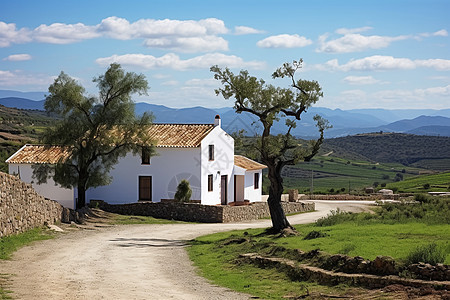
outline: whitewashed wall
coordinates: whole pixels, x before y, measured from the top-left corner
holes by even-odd
[[[159,155],[152,157],[150,165],[141,165],[141,157],[139,154],[135,156],[130,153],[126,157],[122,158],[110,173],[113,178],[113,182],[110,185],[88,190],[87,195],[87,200],[95,199],[104,200],[110,204],[129,203],[138,202],[138,176],[152,176],[152,198],[153,202],[158,202],[162,199],[173,199],[178,183],[183,179],[187,179],[190,183],[192,191],[192,200],[200,200],[200,148],[156,148]]]
[[[75,204],[74,189],[64,188],[54,182],[52,178],[47,179],[47,183],[39,185],[35,183],[36,180],[32,176],[33,172],[31,164],[13,164],[9,163],[9,174],[19,174],[21,180],[27,183],[31,183],[36,192],[46,198],[56,201],[65,207],[73,209],[75,208]]]
[[[234,193],[234,180],[233,176],[234,156],[234,139],[221,128],[218,126],[212,130],[208,136],[204,138],[201,144],[201,182],[202,190],[201,192],[202,204],[212,205],[221,204],[220,194],[221,196],[221,175],[228,175],[228,184],[227,203],[233,201]],[[213,175],[214,182],[213,191],[211,192],[208,191],[208,177],[209,173]],[[214,145],[215,152],[214,157],[214,161],[209,161],[209,145]]]
[[[262,170],[257,170],[253,171],[246,171],[245,176],[245,183],[244,198],[253,202],[257,201],[261,201],[262,189]],[[259,188],[257,189],[254,188],[254,175],[255,173],[259,173]]]

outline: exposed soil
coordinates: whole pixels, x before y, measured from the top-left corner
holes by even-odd
[[[185,250],[186,241],[205,234],[221,231],[271,226],[270,220],[260,220],[246,223],[204,224],[129,225],[113,226],[108,225],[108,214],[106,213],[90,220],[88,224],[76,227],[65,226],[65,232],[52,240],[40,241],[21,249],[14,254],[12,260],[0,261],[0,274],[9,274],[5,288],[14,292],[13,297],[20,299],[250,299],[249,295],[241,294],[212,284],[197,274],[195,268],[190,261]],[[366,202],[316,201],[316,212],[287,217],[292,224],[309,223],[337,208],[355,212],[367,210]]]

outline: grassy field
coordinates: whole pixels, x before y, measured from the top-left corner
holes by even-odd
[[[13,252],[22,247],[34,241],[50,239],[55,236],[51,233],[41,228],[35,228],[30,230],[23,233],[0,238],[0,259],[9,259]]]
[[[450,192],[450,172],[437,174],[417,176],[409,178],[403,181],[392,183],[387,184],[387,187],[391,189],[396,189],[400,192],[412,193],[433,191],[440,192]]]
[[[360,296],[367,292],[343,286],[333,287],[325,287],[309,282],[293,282],[283,274],[272,269],[263,269],[250,265],[241,263],[237,256],[242,253],[258,253],[268,256],[274,255],[279,256],[288,255],[288,251],[282,249],[299,249],[306,251],[318,249],[330,254],[342,253],[351,256],[361,256],[367,259],[373,259],[379,255],[392,256],[399,264],[408,264],[412,253],[416,253],[418,248],[422,246],[436,245],[436,250],[431,254],[443,263],[450,264],[450,200],[424,196],[416,198],[422,202],[414,204],[389,204],[376,209],[375,213],[352,214],[335,212],[315,223],[295,226],[300,236],[281,238],[276,235],[267,234],[264,229],[255,229],[219,233],[196,238],[188,249],[189,256],[200,270],[201,274],[215,283],[241,292],[245,292],[266,299],[278,299],[288,296],[303,297],[308,290],[310,295],[317,292],[349,296],[354,293]],[[323,237],[311,239],[303,239],[312,231],[319,231]],[[229,243],[231,240],[240,240],[244,242]],[[312,295],[309,299],[316,298]]]
[[[412,167],[406,167],[397,163],[371,163],[366,161],[354,160],[350,160],[328,156],[319,156],[307,163],[300,163],[294,166],[288,166],[283,170],[284,186],[286,191],[289,189],[297,189],[303,193],[310,193],[311,187],[311,181],[313,181],[313,189],[314,193],[348,193],[350,188],[350,192],[362,192],[365,187],[376,185],[380,188],[385,185],[392,183],[399,179],[404,180],[418,175],[423,169]],[[268,181],[265,177],[265,191],[268,191]]]

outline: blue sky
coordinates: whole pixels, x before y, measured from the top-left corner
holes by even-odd
[[[145,74],[150,86],[149,96],[135,97],[136,101],[176,107],[204,106],[212,108],[232,106],[232,101],[215,96],[214,89],[219,86],[209,71],[210,65],[229,66],[234,72],[244,69],[268,82],[285,87],[290,83],[286,80],[270,80],[271,73],[284,62],[303,58],[304,64],[297,78],[317,80],[323,88],[324,96],[316,106],[345,109],[364,108],[426,108],[439,109],[450,108],[450,0],[371,1],[263,1],[172,1],[41,1],[1,0],[0,5],[0,89],[24,91],[45,91],[57,75],[62,71],[77,79],[91,94],[97,93],[92,78],[103,73],[111,62],[119,62],[126,70]]]

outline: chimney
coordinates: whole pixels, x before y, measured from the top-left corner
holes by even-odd
[[[221,127],[221,120],[219,115],[218,114],[215,116],[214,125],[216,127]]]

